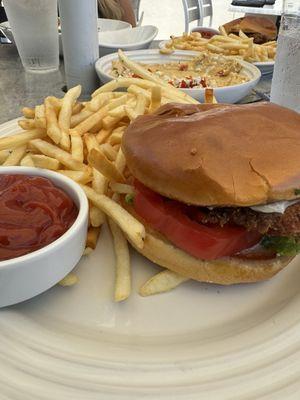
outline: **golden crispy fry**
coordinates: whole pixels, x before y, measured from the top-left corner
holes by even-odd
[[[115,254],[116,260],[115,267],[116,273],[115,286],[114,301],[119,302],[125,300],[129,297],[131,290],[131,276],[130,259],[129,250],[128,246],[127,241],[118,225],[110,218],[108,220],[110,229],[113,237]]]
[[[61,131],[58,125],[57,117],[55,109],[52,103],[51,98],[47,97],[44,102],[45,106],[45,113],[47,128],[47,135],[57,144],[60,142],[61,138]]]
[[[113,130],[120,121],[127,115],[126,112],[125,108],[123,108],[122,114],[120,113],[117,117],[113,117],[109,115],[108,115],[103,119],[102,123],[105,130]]]
[[[144,226],[123,208],[118,204],[107,196],[98,194],[91,188],[85,185],[81,185],[87,196],[90,201],[116,222],[116,223],[122,230],[139,249],[143,248],[145,235],[145,230]]]
[[[93,251],[93,249],[89,247],[86,247],[83,253],[84,256],[86,256],[90,255]]]
[[[41,128],[46,129],[46,123],[45,108],[44,104],[40,104],[42,105],[37,105],[35,108],[35,115],[34,119],[35,121],[35,125],[37,128]]]
[[[22,129],[27,130],[31,130],[37,128],[36,124],[34,119],[25,119],[23,120],[18,120],[18,124]]]
[[[61,286],[65,287],[69,287],[75,285],[77,282],[78,284],[78,278],[76,274],[72,272],[71,272],[62,279],[58,284]]]
[[[97,150],[93,148],[89,154],[88,159],[89,164],[100,172],[107,178],[112,181],[124,183],[124,178],[122,174],[118,171],[115,165],[106,158],[102,151]]]
[[[83,171],[65,170],[57,170],[57,172],[62,174],[79,183],[86,184],[92,181],[92,174],[87,170],[88,171]]]
[[[90,205],[89,210],[89,218],[91,227],[100,227],[105,221],[105,216],[103,212],[98,208],[92,205]]]
[[[82,103],[78,102],[76,103],[75,104],[72,109],[72,115],[75,115],[79,113],[83,108],[84,107]]]
[[[111,161],[115,161],[117,157],[117,153],[114,149],[109,143],[104,143],[106,144],[102,144],[100,147],[105,156]]]
[[[101,129],[97,135],[96,134],[96,138],[99,144],[101,144],[105,142],[109,137],[111,134],[112,130]]]
[[[81,135],[77,134],[78,133],[73,133],[71,136],[71,153],[73,158],[78,161],[82,163],[83,163],[84,158],[83,145],[83,141]]]
[[[58,124],[61,130],[62,134],[61,138],[60,143],[63,149],[68,150],[70,147],[70,141],[69,130],[71,125],[71,121],[72,111],[77,99],[80,95],[81,91],[81,85],[79,85],[70,89],[69,89],[62,100],[61,107],[59,114],[58,120]]]
[[[134,188],[133,186],[127,184],[123,184],[114,182],[111,182],[110,185],[110,187],[113,191],[114,192],[121,194],[133,194],[135,193]]]
[[[87,108],[92,111],[95,112],[99,110],[102,107],[108,104],[108,103],[114,96],[112,92],[110,93],[101,93],[98,95],[92,98],[92,100],[88,103]]]
[[[16,147],[21,146],[28,143],[29,141],[33,139],[42,138],[46,136],[46,131],[43,129],[36,129],[28,131],[17,133],[13,135],[6,137],[1,137],[0,140],[0,150],[7,149],[12,149]]]
[[[23,107],[22,109],[22,113],[25,118],[32,119],[35,117],[35,110],[31,108],[27,107]]]
[[[118,152],[117,157],[115,163],[115,165],[120,174],[123,174],[124,171],[126,166],[126,160],[121,148],[120,148]]]
[[[86,108],[83,108],[80,112],[74,115],[72,115],[70,122],[70,126],[71,128],[75,128],[75,127],[93,114],[94,112]]]
[[[149,109],[149,113],[153,113],[156,109],[160,107],[161,103],[161,90],[160,86],[156,86],[152,88],[151,89],[151,101]]]
[[[214,45],[215,44],[208,43],[207,45],[207,49],[208,49],[215,53],[224,53],[224,49],[222,47]]]
[[[226,31],[224,27],[225,26],[220,25],[222,26],[219,26],[219,30],[221,34],[222,35],[227,37],[228,36]]]
[[[95,135],[86,133],[88,134],[86,134],[84,135],[84,139],[88,153],[94,148],[100,151],[100,146],[95,136]]]
[[[248,36],[241,30],[239,30],[239,37],[243,39],[248,39]]]
[[[127,127],[121,126],[123,127],[119,127],[113,130],[108,140],[109,143],[113,146],[116,144],[120,144],[122,140],[123,135],[126,128]]]
[[[172,54],[174,51],[174,49],[165,47],[163,48],[162,48],[159,50],[161,54],[167,54],[165,55]]]
[[[35,167],[35,165],[30,154],[26,154],[22,159],[20,163],[21,166],[28,167]]]
[[[211,88],[205,88],[205,93],[204,95],[205,99],[205,103],[209,103],[214,104],[212,103],[217,103],[217,101],[214,95],[214,90]]]
[[[58,170],[60,166],[60,162],[55,158],[46,156],[44,155],[37,154],[33,154],[32,153],[31,158],[33,162],[36,167],[41,168],[53,170]]]
[[[139,78],[118,78],[116,79],[111,81],[102,86],[98,89],[92,94],[92,97],[96,96],[101,93],[114,91],[115,90],[119,88],[126,88],[132,85],[136,85],[141,87],[145,89],[151,88],[151,87],[155,86],[155,83]]]
[[[2,165],[5,166],[10,166],[19,165],[19,164],[21,160],[24,156],[26,152],[26,145],[21,145],[21,146],[14,148]]]
[[[88,247],[94,250],[96,247],[97,242],[100,232],[100,227],[94,228],[96,227],[90,227],[88,230],[86,243],[86,247]]]
[[[7,149],[5,150],[1,150],[0,153],[0,164],[3,164],[8,157],[11,151]]]
[[[175,288],[182,283],[190,279],[181,275],[169,270],[165,270],[155,275],[151,278],[140,288],[139,293],[142,296],[147,296],[160,293],[169,291]]]
[[[73,159],[71,155],[67,152],[54,145],[40,139],[36,139],[31,141],[31,144],[42,153],[47,156],[55,158],[64,165],[72,170],[79,171],[87,171],[88,167],[82,163],[78,161]]]

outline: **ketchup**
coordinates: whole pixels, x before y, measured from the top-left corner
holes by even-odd
[[[43,247],[54,241],[65,233],[74,222],[78,214],[78,210],[72,199],[62,190],[54,186],[52,182],[46,178],[35,176],[0,174],[0,261],[10,259],[27,254]]]

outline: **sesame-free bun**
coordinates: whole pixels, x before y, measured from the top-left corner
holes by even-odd
[[[255,103],[247,105],[209,104],[165,104],[153,114],[139,117],[128,127],[123,136],[122,147],[129,169],[134,177],[156,192],[167,197],[189,204],[203,206],[248,206],[296,198],[295,189],[300,188],[300,113],[269,103]]]
[[[201,260],[194,257],[173,245],[159,234],[146,226],[146,235],[143,249],[136,248],[137,251],[153,262],[159,265],[189,278],[199,281],[226,285],[256,282],[269,279],[285,267],[294,257],[280,257],[264,260],[248,260],[239,258],[229,257],[213,260]]]

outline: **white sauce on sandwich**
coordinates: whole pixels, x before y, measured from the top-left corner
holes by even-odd
[[[253,206],[249,207],[253,210],[258,212],[267,213],[279,213],[283,214],[288,207],[300,201],[300,199],[295,199],[297,200],[284,201],[280,201],[263,205]]]

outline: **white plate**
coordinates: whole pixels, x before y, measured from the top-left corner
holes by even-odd
[[[257,68],[251,64],[243,61],[241,61],[243,74],[249,77],[249,81],[242,84],[218,88],[214,88],[214,94],[219,103],[236,103],[248,94],[249,94],[259,81],[261,74]],[[148,50],[142,50],[126,52],[126,55],[131,59],[137,62],[152,64],[150,63],[161,63],[181,61],[190,60],[199,54],[193,51],[175,51],[169,55],[163,55],[156,49],[150,49]],[[108,82],[113,79],[110,75],[112,61],[118,59],[118,53],[114,53],[100,58],[95,65],[96,71],[100,79],[104,83]],[[204,98],[205,88],[195,88],[191,89],[179,89],[201,102],[204,102]]]
[[[4,400],[145,400],[276,400],[299,399],[300,387],[300,267],[298,258],[285,270],[268,282],[230,287],[188,282],[172,292],[143,299],[135,293],[137,288],[158,269],[133,251],[133,295],[125,304],[113,304],[112,299],[114,272],[113,250],[108,230],[104,229],[95,252],[81,261],[76,269],[80,281],[77,286],[69,288],[56,287],[30,301],[20,305],[0,310],[0,398]],[[0,134],[7,134],[18,130],[16,122],[12,121],[0,127]]]
[[[267,62],[257,62],[251,63],[254,65],[260,70],[262,75],[266,75],[271,74],[273,73],[275,61],[271,61]],[[170,42],[168,40],[164,40],[159,43],[158,46],[160,49],[164,47],[165,47],[166,43]]]

